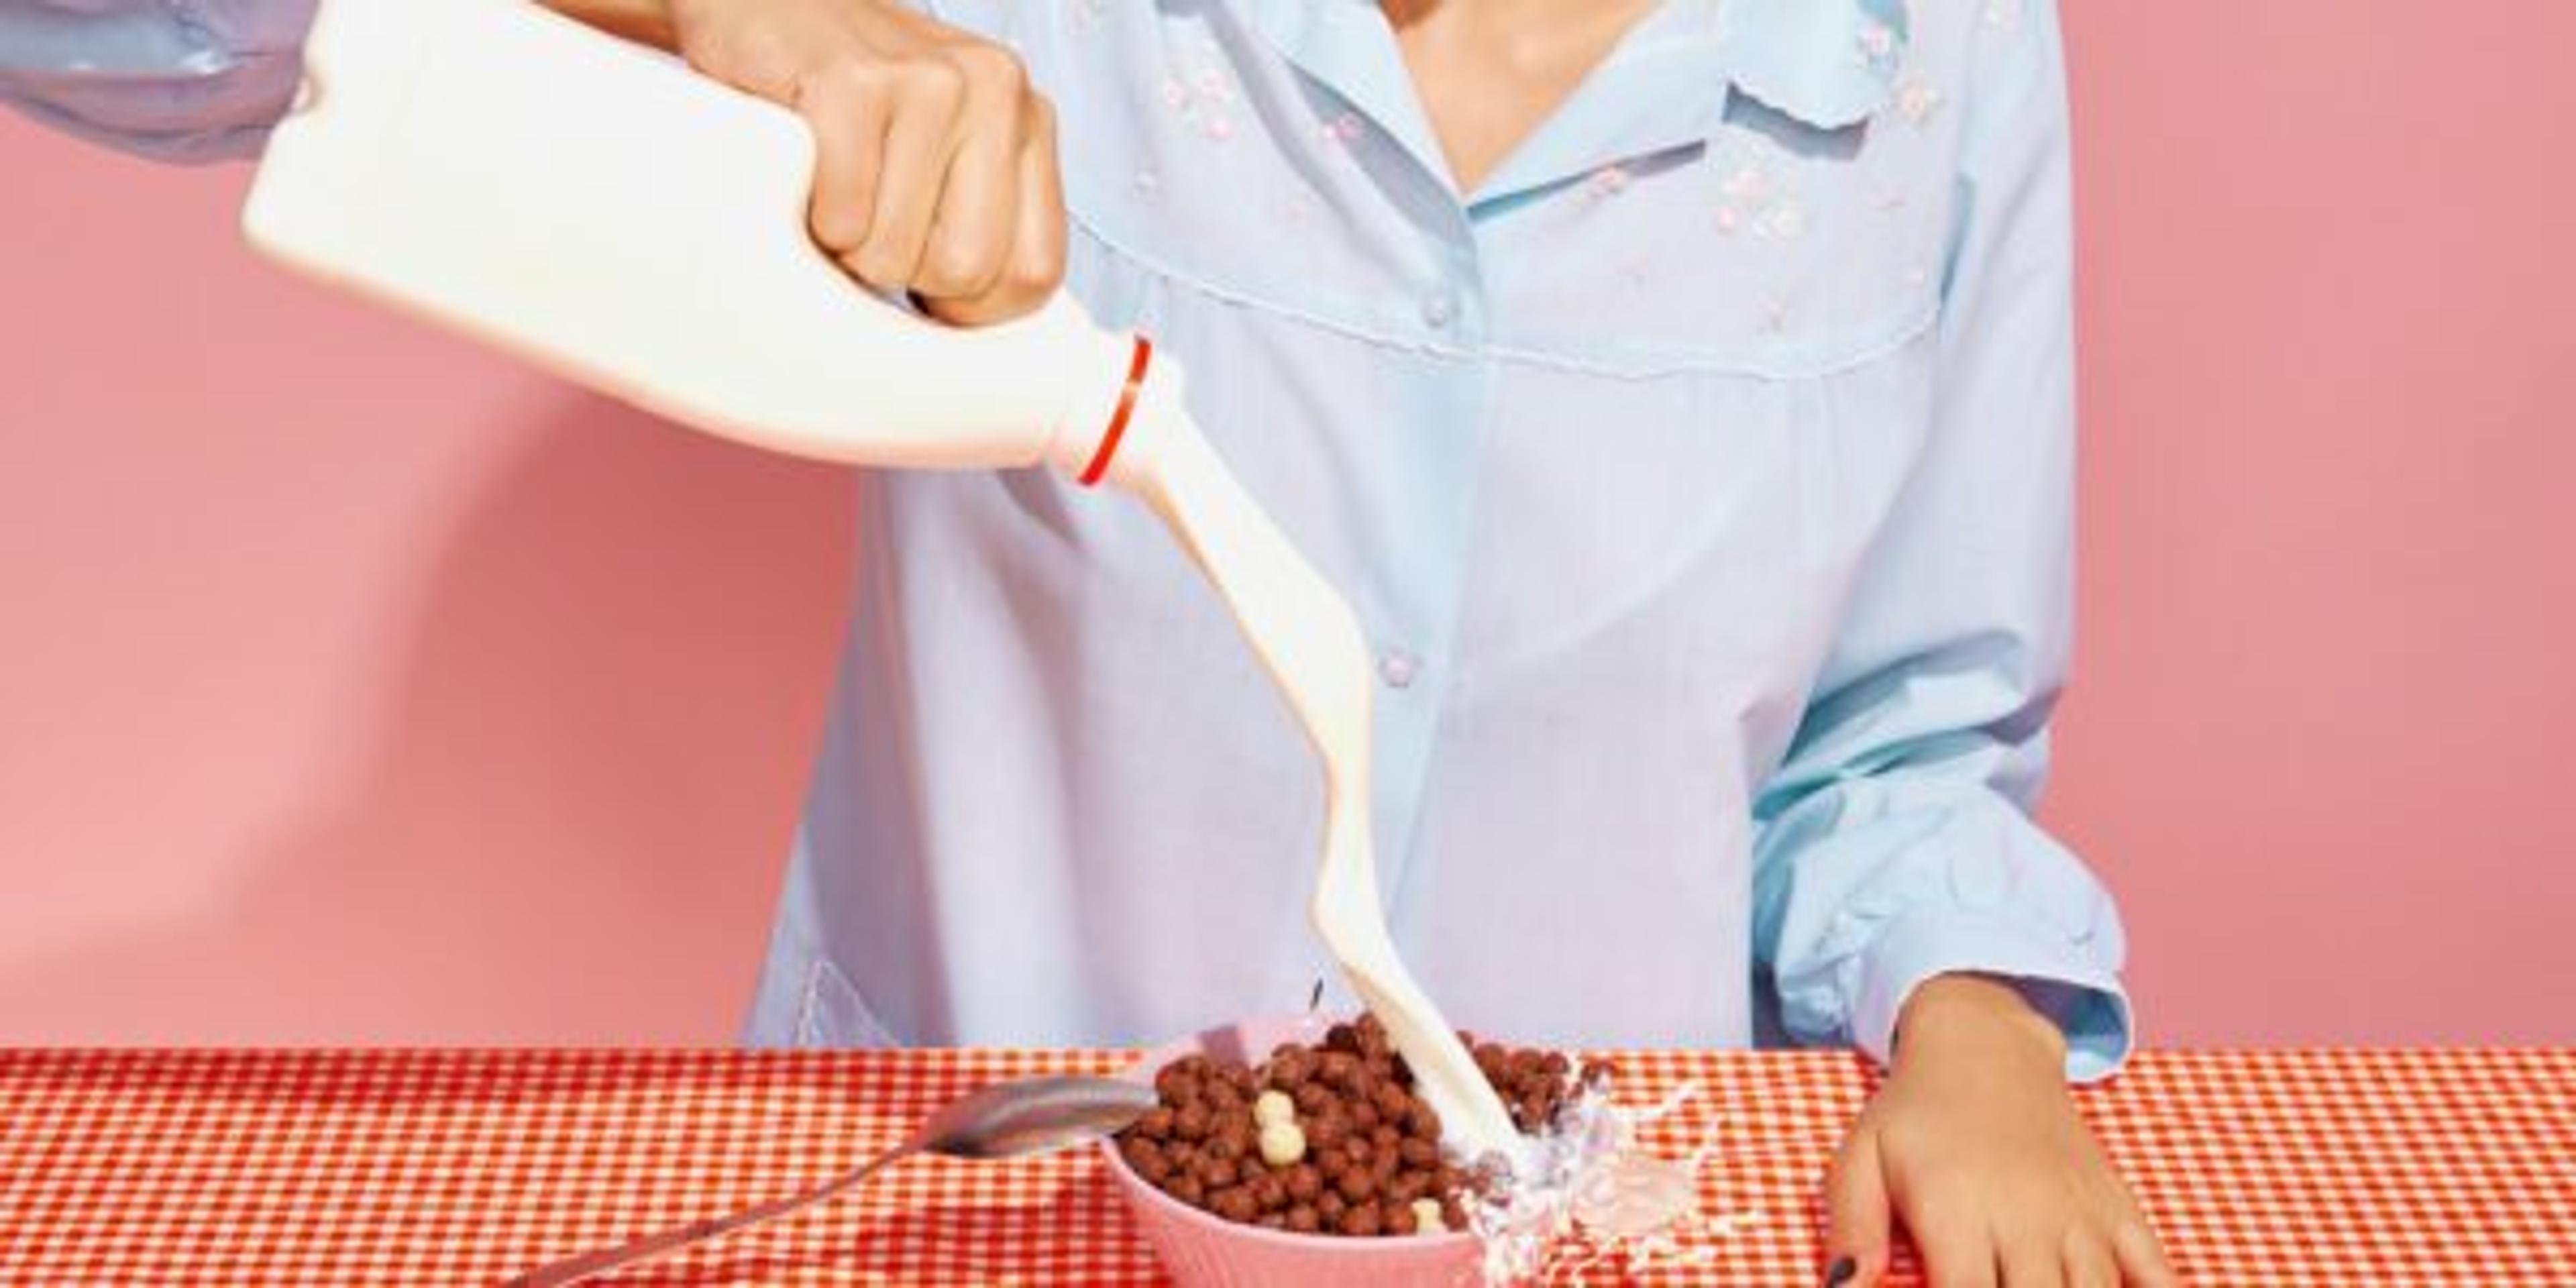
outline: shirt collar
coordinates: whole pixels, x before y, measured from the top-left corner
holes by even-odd
[[[1836,130],[1862,122],[1887,102],[1906,53],[1911,27],[1903,0],[1730,0],[1731,52],[1728,74],[1735,87],[1768,106],[1816,127]]]
[[[1903,0],[1664,0],[1553,116],[1472,194],[1454,194],[1471,207],[1496,202],[1619,162],[1706,140],[1719,130],[1729,93],[1737,91],[1818,128],[1838,129],[1859,123],[1886,103],[1905,54],[1908,26]],[[1448,169],[1377,0],[1239,0],[1264,38],[1284,57],[1372,120],[1424,170],[1447,183]]]

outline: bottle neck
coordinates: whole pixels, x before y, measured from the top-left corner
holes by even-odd
[[[1048,463],[1064,476],[1087,487],[1106,487],[1142,494],[1159,475],[1157,465],[1174,417],[1184,416],[1181,369],[1140,332],[1118,335],[1119,354],[1113,362],[1096,361],[1049,446]]]

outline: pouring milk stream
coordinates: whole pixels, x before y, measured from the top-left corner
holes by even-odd
[[[798,117],[520,0],[324,0],[308,44],[305,93],[272,140],[243,217],[252,244],[289,267],[475,337],[681,423],[781,453],[879,467],[1017,468],[1038,465],[1135,493],[1160,516],[1220,592],[1322,759],[1328,801],[1323,856],[1310,915],[1321,938],[1414,1072],[1451,1145],[1471,1156],[1523,1157],[1508,1112],[1396,954],[1381,911],[1368,825],[1372,685],[1364,636],[1346,604],[1231,477],[1184,410],[1180,372],[1137,337],[1104,333],[1065,295],[1026,320],[969,332],[940,327],[861,290],[812,245],[805,226],[815,144]]]

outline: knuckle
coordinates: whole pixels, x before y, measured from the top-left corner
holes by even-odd
[[[1028,80],[1025,68],[1016,55],[1000,45],[979,42],[962,45],[951,51],[948,56],[966,82],[987,92],[1008,93],[1015,96],[1027,90]]]
[[[845,263],[861,280],[882,288],[893,288],[911,285],[909,266],[899,263],[896,255],[881,244],[863,246],[845,259]]]
[[[968,80],[964,70],[952,59],[926,58],[907,63],[902,70],[902,88],[906,97],[921,103],[952,107],[962,102],[967,92]]]
[[[1008,283],[1016,288],[1040,293],[1051,291],[1061,284],[1067,269],[1065,252],[1061,246],[1051,242],[1047,247],[1021,257],[1013,263],[1007,274]]]
[[[808,218],[813,236],[826,249],[839,255],[856,251],[869,232],[872,212],[854,202],[838,201],[816,205]]]
[[[754,25],[747,28],[730,28],[710,37],[688,52],[731,70],[754,73],[772,73],[793,67],[795,53],[787,44],[782,33],[765,25]]]
[[[2162,1245],[2155,1231],[2141,1218],[2132,1217],[2123,1221],[2114,1227],[2111,1237],[2113,1246],[2123,1257],[2145,1266],[2163,1268]],[[2159,1277],[2155,1282],[2160,1284],[2170,1281]]]
[[[943,292],[968,293],[979,291],[994,278],[997,267],[995,257],[983,245],[969,244],[944,244],[933,250],[925,265],[925,278]]]
[[[2099,1276],[2103,1268],[2111,1264],[2112,1254],[2105,1235],[2081,1226],[2069,1226],[2059,1235],[2058,1248],[2064,1263],[2078,1270],[2081,1277],[2088,1283]]]
[[[988,294],[1005,305],[1023,308],[1033,308],[1049,299],[1054,294],[1055,284],[1012,274],[1004,277]]]
[[[819,105],[827,105],[830,110],[862,109],[883,102],[889,90],[889,72],[882,63],[870,59],[844,58],[825,64],[806,78],[801,91]]]
[[[684,45],[682,54],[690,66],[709,77],[740,90],[765,97],[780,98],[794,92],[800,76],[792,52],[781,46],[772,34],[757,31],[752,33],[711,35]]]

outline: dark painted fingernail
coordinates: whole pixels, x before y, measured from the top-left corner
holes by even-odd
[[[1837,1259],[1830,1265],[1823,1282],[1825,1288],[1839,1288],[1856,1277],[1857,1271],[1857,1263],[1852,1257],[1846,1256]]]

